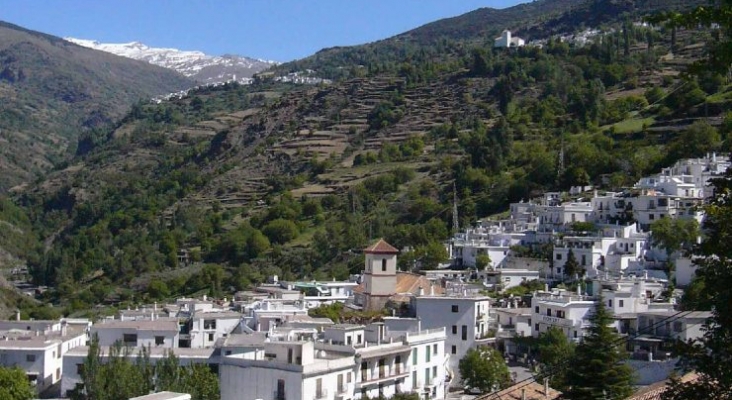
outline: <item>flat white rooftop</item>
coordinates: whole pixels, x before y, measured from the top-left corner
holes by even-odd
[[[172,392],[166,391],[162,392],[141,396],[135,397],[128,400],[191,400],[191,395],[189,394],[176,393]]]

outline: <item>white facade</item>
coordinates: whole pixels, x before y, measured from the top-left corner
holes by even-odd
[[[525,46],[525,40],[521,38],[517,37],[512,37],[511,31],[505,30],[502,33],[502,35],[494,40],[494,47],[498,48],[521,47]]]
[[[91,336],[98,335],[100,346],[112,346],[117,342],[121,342],[123,346],[132,347],[147,347],[176,348],[179,344],[179,333],[180,327],[177,319],[161,319],[157,320],[114,321],[106,321],[96,324],[91,327]]]
[[[78,327],[68,328],[67,323],[63,321],[58,324],[59,330],[35,331],[2,330],[3,340],[0,340],[0,365],[4,367],[17,367],[25,371],[28,378],[34,385],[39,393],[59,381],[64,373],[62,366],[62,358],[70,350],[76,347],[85,345],[87,340],[87,333],[85,329]],[[13,322],[26,323],[40,327],[44,323],[50,321],[2,321],[0,324],[9,327]]]
[[[468,350],[481,343],[487,338],[490,326],[489,322],[490,298],[483,296],[467,297],[460,295],[452,296],[418,296],[413,299],[417,318],[420,322],[423,329],[446,328],[446,337],[444,351],[448,358],[448,371],[455,378],[451,384],[457,384],[459,380],[458,364],[460,359],[465,356]]]
[[[441,350],[445,337],[444,330],[414,332],[387,332],[383,324],[375,324],[367,327],[351,325],[334,326],[325,329],[324,342],[266,342],[256,349],[223,357],[220,369],[220,376],[222,400],[289,399],[360,399],[367,396],[374,398],[380,395],[388,398],[399,392],[415,391],[430,398],[444,398],[444,355]],[[347,338],[351,338],[351,345],[347,344]],[[359,336],[364,340],[357,344]],[[417,358],[411,357],[416,350]]]
[[[189,326],[190,348],[206,348],[213,347],[218,339],[225,337],[230,334],[240,325],[243,315],[235,312],[195,312],[189,321]]]

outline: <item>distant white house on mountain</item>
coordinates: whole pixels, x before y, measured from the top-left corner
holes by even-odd
[[[495,39],[494,43],[494,47],[497,48],[523,47],[525,44],[525,40],[521,38],[517,37],[512,37],[510,30],[504,30],[501,36]]]

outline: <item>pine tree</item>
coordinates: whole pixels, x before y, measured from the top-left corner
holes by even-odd
[[[550,383],[551,387],[563,392],[566,392],[566,377],[568,368],[576,347],[573,343],[568,341],[563,331],[560,328],[552,327],[539,336],[537,347],[540,371],[549,375]]]
[[[594,314],[590,317],[591,326],[588,333],[577,347],[569,369],[567,373],[567,380],[568,392],[564,395],[568,399],[584,400],[591,399],[625,399],[632,393],[633,373],[632,368],[623,362],[627,359],[627,355],[618,336],[609,325],[613,322],[611,312],[606,309],[601,295],[596,304]]]
[[[567,255],[567,259],[564,266],[565,275],[572,279],[577,275],[581,276],[584,275],[584,270],[578,263],[574,254],[570,248]]]

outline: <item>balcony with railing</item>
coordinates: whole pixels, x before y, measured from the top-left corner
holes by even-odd
[[[396,364],[400,366],[389,368],[386,366],[381,366],[375,370],[367,369],[361,369],[360,381],[355,383],[358,388],[367,385],[371,385],[394,380],[405,378],[410,374],[410,367],[408,366]]]
[[[316,400],[323,399],[327,399],[328,397],[328,393],[327,389],[323,388],[316,390],[315,397]]]

